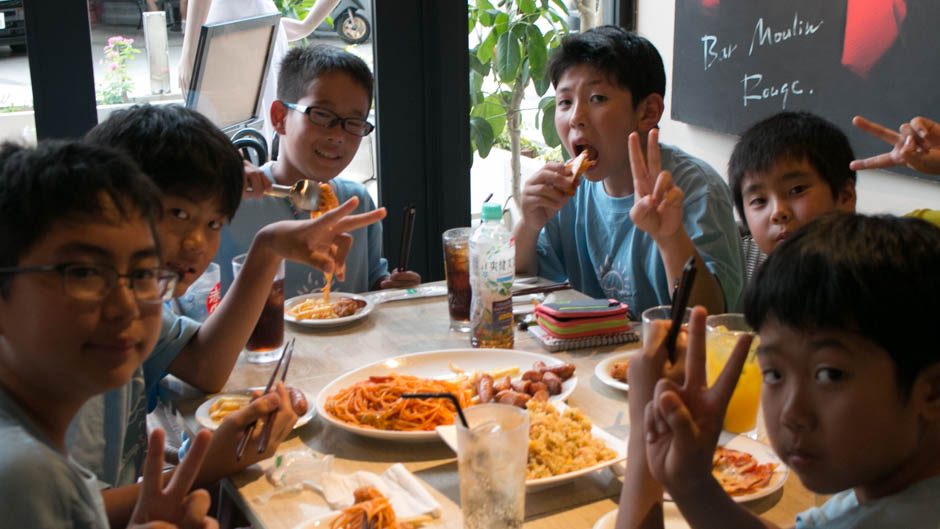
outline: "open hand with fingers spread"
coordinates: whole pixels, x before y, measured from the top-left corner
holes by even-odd
[[[685,381],[681,386],[668,379],[659,380],[653,398],[646,406],[644,422],[647,443],[646,454],[651,473],[676,499],[691,494],[707,480],[713,480],[711,472],[713,455],[721,429],[726,408],[747,355],[752,338],[747,334],[740,339],[716,382],[711,388],[707,387],[705,369],[705,327],[706,311],[701,307],[695,307],[690,321],[686,361]]]
[[[940,125],[923,117],[917,117],[899,127],[897,132],[857,115],[853,120],[853,125],[863,131],[892,145],[891,151],[867,158],[854,160],[849,167],[854,170],[874,169],[905,165],[921,173],[940,174]]]
[[[386,208],[379,208],[365,213],[349,215],[358,205],[358,198],[352,197],[344,203],[314,219],[282,221],[267,225],[259,231],[253,244],[267,244],[282,258],[308,264],[325,272],[335,274],[337,280],[343,281],[345,274],[345,260],[354,238],[348,233],[379,221],[386,216]]]
[[[634,185],[635,202],[630,212],[631,219],[638,228],[648,233],[654,240],[658,241],[675,235],[682,225],[683,201],[684,195],[681,189],[675,185],[669,172],[661,170],[661,156],[657,129],[651,129],[647,139],[647,154],[645,160],[642,152],[639,135],[636,131],[629,135],[629,156]]]
[[[162,470],[163,462],[164,432],[158,429],[151,433],[143,471],[143,477],[140,492],[128,527],[136,529],[167,529],[171,528],[190,529],[214,529],[218,527],[217,521],[207,515],[210,504],[210,497],[204,489],[190,491],[208,450],[211,436],[208,431],[202,431],[196,436],[187,455],[176,469],[169,483],[164,487]]]

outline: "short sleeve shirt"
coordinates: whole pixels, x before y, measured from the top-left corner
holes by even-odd
[[[652,238],[634,225],[629,215],[636,196],[612,197],[607,194],[602,182],[584,181],[575,194],[543,228],[538,239],[537,248],[539,275],[555,281],[569,280],[577,290],[596,298],[613,298],[626,303],[637,314],[650,307],[670,303],[671,290],[658,248]],[[735,305],[743,288],[743,260],[737,228],[734,221],[731,194],[725,181],[705,162],[669,145],[662,145],[662,168],[671,172],[675,183],[684,193],[682,223],[710,271],[720,282],[728,309]]]
[[[34,424],[21,408],[0,388],[0,460],[0,495],[3,499],[2,522],[3,527],[34,528],[107,529],[109,525],[95,476],[72,459],[59,451]]]

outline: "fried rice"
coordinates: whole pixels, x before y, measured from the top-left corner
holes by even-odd
[[[536,479],[550,477],[589,467],[616,457],[617,453],[591,434],[591,422],[581,411],[570,407],[563,413],[559,413],[549,402],[530,400],[527,405],[530,417],[530,430],[526,479]]]

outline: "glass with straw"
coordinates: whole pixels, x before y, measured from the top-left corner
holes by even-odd
[[[523,527],[525,507],[525,482],[529,435],[529,415],[525,409],[509,405],[492,403],[475,405],[462,411],[455,396],[445,394],[402,394],[406,398],[449,398],[456,408],[459,419],[456,423],[459,483],[464,529],[488,529],[496,527],[511,529],[518,529]]]

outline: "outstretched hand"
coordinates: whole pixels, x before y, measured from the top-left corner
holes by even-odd
[[[333,273],[337,280],[343,281],[345,274],[345,260],[353,241],[353,237],[347,233],[379,221],[387,215],[384,207],[364,213],[353,215],[349,215],[358,205],[358,198],[352,197],[341,205],[327,212],[315,219],[307,219],[296,221],[283,221],[268,225],[258,233],[266,232],[270,236],[274,251],[283,258],[307,264],[328,273]]]
[[[208,431],[201,431],[194,440],[188,454],[176,469],[168,485],[164,488],[162,471],[163,461],[164,431],[156,428],[150,435],[148,448],[144,465],[141,489],[128,527],[138,529],[167,529],[171,528],[190,529],[215,529],[219,526],[216,521],[207,515],[210,504],[210,497],[204,489],[190,491],[208,450],[211,436]]]
[[[711,476],[712,458],[722,426],[724,415],[750,347],[752,336],[746,335],[740,338],[715,384],[708,389],[705,372],[705,309],[696,306],[691,316],[686,361],[685,383],[681,386],[667,379],[658,381],[653,399],[647,404],[644,422],[647,440],[647,459],[651,474],[676,498],[686,491],[693,491]]]
[[[854,160],[850,164],[850,169],[855,170],[882,168],[904,165],[923,173],[940,174],[940,125],[923,117],[916,117],[909,122],[902,124],[897,132],[857,115],[853,120],[853,125],[863,131],[892,145],[891,151],[863,159]]]
[[[654,240],[658,241],[674,235],[681,226],[684,194],[681,189],[674,185],[671,174],[661,169],[661,154],[658,138],[658,129],[652,129],[648,134],[646,159],[643,157],[639,135],[636,131],[630,134],[628,143],[631,169],[634,186],[635,201],[630,213],[631,220],[640,229],[649,234]]]
[[[401,270],[397,268],[392,271],[392,273],[380,281],[380,289],[398,289],[415,287],[421,283],[421,277],[419,273],[408,270]]]

